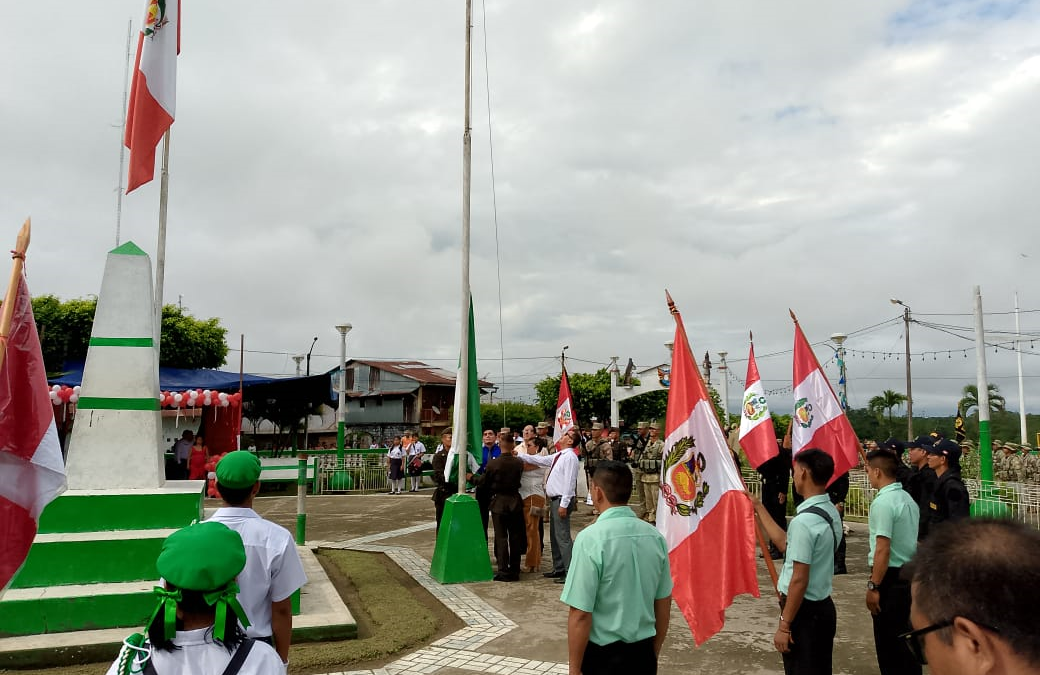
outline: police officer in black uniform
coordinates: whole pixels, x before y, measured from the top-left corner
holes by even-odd
[[[782,442],[778,438],[779,454],[763,463],[757,469],[762,481],[762,502],[769,514],[777,525],[786,532],[787,528],[787,504],[788,488],[791,475],[792,456],[790,447],[784,448]],[[782,558],[783,554],[771,542],[769,548],[771,556],[775,560]]]
[[[937,526],[968,518],[970,514],[970,497],[961,477],[959,460],[961,455],[960,447],[956,442],[943,439],[928,448],[928,464],[936,474],[937,480],[933,494],[929,503],[929,533],[934,532]]]

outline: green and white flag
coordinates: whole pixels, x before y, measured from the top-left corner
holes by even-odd
[[[482,438],[480,404],[480,392],[477,374],[473,302],[470,294],[469,303],[469,317],[468,343],[460,357],[457,374],[453,414],[453,428],[452,447],[447,458],[445,470],[445,479],[449,481],[457,481],[456,453],[465,435],[465,448],[479,466],[481,459]],[[467,383],[466,419],[461,421],[459,414],[461,407],[461,389],[458,385],[462,378],[464,358],[467,365],[466,379]]]

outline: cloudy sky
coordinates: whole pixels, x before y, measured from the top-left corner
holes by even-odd
[[[559,370],[554,358],[566,344],[571,369],[592,371],[616,355],[645,366],[663,362],[674,329],[663,299],[667,287],[683,312],[695,353],[728,351],[734,364],[729,406],[736,410],[751,329],[767,389],[790,387],[793,308],[831,376],[836,374],[828,337],[848,332],[850,404],[859,407],[884,388],[905,392],[901,310],[888,299],[901,298],[921,323],[911,326],[916,413],[951,414],[961,386],[975,379],[975,352],[969,339],[973,284],[981,285],[988,329],[1013,331],[1013,294],[1019,292],[1023,331],[1040,335],[1040,188],[1040,2],[1033,0],[602,1],[486,0],[475,7],[472,273],[481,375],[501,384],[508,397],[531,400],[530,384]],[[318,335],[313,370],[332,368],[338,357],[338,321],[352,322],[347,351],[356,357],[420,359],[453,369],[459,347],[464,2],[279,2],[185,0],[171,159],[166,302],[181,301],[196,317],[220,316],[234,348],[245,333],[247,371],[286,375]],[[31,292],[77,298],[98,292],[106,254],[114,245],[127,23],[139,30],[143,0],[108,0],[102,3],[14,3],[0,12],[0,209],[11,239],[26,214],[35,222],[28,267]],[[123,199],[122,237],[155,254],[159,187],[156,179]],[[1017,410],[1016,356],[989,348],[989,372]],[[1040,409],[1040,342],[1024,342],[1027,410]],[[493,213],[487,81],[489,85],[498,224]]]

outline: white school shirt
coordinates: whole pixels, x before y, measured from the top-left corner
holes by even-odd
[[[565,508],[569,506],[575,495],[578,464],[578,457],[571,447],[551,455],[529,455],[525,453],[518,456],[526,463],[534,464],[548,468],[545,490],[546,497],[551,500],[556,497],[561,497],[560,506]]]
[[[151,659],[156,672],[160,675],[221,675],[234,655],[224,647],[212,640],[212,626],[188,631],[177,631],[173,642],[179,649],[168,651],[156,649],[152,650]],[[259,641],[254,643],[241,668],[240,675],[283,675],[286,671],[278,654],[270,645]],[[119,675],[119,660],[118,656],[108,670],[106,675]],[[124,646],[132,655],[127,658],[133,658],[134,651]],[[133,672],[140,672],[140,668],[134,668]]]
[[[421,441],[416,440],[409,449],[409,457],[412,457],[418,454],[426,454],[427,450]]]
[[[404,452],[400,445],[392,447],[388,452],[387,455],[390,459],[402,459],[404,456]]]
[[[293,537],[285,528],[262,518],[251,508],[224,507],[218,509],[208,520],[220,522],[239,533],[242,538],[247,558],[245,567],[236,579],[241,590],[237,597],[251,624],[246,632],[249,637],[272,637],[272,602],[283,601],[304,585],[307,580]]]

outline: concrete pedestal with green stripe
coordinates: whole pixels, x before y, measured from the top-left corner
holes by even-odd
[[[169,481],[163,488],[113,491],[70,490],[51,503],[41,515],[40,528],[27,559],[0,602],[0,637],[31,635],[122,627],[133,629],[143,625],[156,603],[151,591],[159,576],[154,565],[163,542],[170,533],[201,518],[203,481]]]

